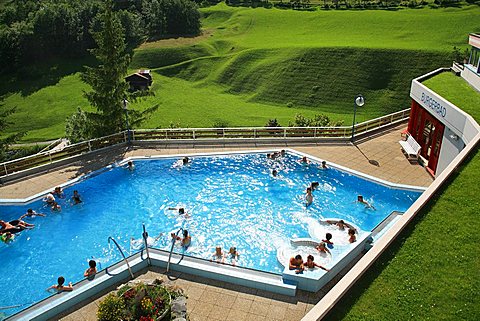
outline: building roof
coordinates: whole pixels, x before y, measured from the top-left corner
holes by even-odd
[[[477,120],[480,120],[480,92],[475,89],[466,81],[461,77],[457,76],[451,72],[442,72],[426,80],[421,83],[442,97],[466,112]]]

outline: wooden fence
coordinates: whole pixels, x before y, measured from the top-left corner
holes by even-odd
[[[271,128],[267,127],[239,128],[185,128],[142,130],[133,130],[128,133],[126,131],[103,137],[70,145],[60,150],[43,152],[0,164],[0,177],[58,161],[122,143],[126,143],[129,133],[132,142],[141,141],[159,141],[163,142],[185,140],[205,141],[228,140],[251,140],[260,139],[276,141],[283,141],[291,139],[327,139],[331,138],[342,139],[350,139],[352,132],[352,126],[343,126],[339,127],[279,127]],[[407,120],[409,116],[410,108],[355,125],[355,136],[360,135],[393,124]]]

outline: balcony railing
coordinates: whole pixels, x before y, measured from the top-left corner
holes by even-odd
[[[178,142],[183,141],[207,141],[211,142],[228,140],[232,141],[239,140],[246,141],[263,140],[280,141],[318,139],[329,139],[346,140],[350,139],[352,132],[352,126],[342,126],[338,127],[250,127],[228,128],[185,128],[163,129],[146,129],[134,130],[130,131],[132,143],[146,141]],[[127,131],[70,145],[60,150],[43,152],[29,156],[6,162],[0,164],[0,178],[36,167],[49,164],[70,158],[127,142]],[[410,108],[355,125],[355,135],[359,136],[384,127],[407,120],[409,116]]]

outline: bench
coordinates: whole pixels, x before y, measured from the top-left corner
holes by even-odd
[[[399,143],[407,156],[408,160],[417,160],[418,162],[418,157],[420,152],[421,146],[414,140],[413,136],[409,135],[406,140],[400,140]]]

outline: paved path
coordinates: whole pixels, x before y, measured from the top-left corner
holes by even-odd
[[[278,150],[286,147],[324,159],[328,162],[332,162],[391,182],[419,186],[428,186],[433,180],[424,168],[419,165],[411,165],[401,151],[398,141],[400,137],[400,132],[404,129],[404,125],[397,127],[378,137],[353,145],[349,143],[337,144],[277,144],[263,145],[250,143],[238,144],[231,144],[223,146],[200,146],[192,144],[188,145],[183,144],[174,145],[158,144],[150,148],[145,147],[128,149],[124,147],[109,149],[105,152],[86,156],[79,161],[52,171],[27,178],[15,183],[9,183],[0,187],[0,199],[14,199],[23,198],[52,189],[56,186],[109,164],[120,161],[126,157],[135,156],[168,155],[179,155],[222,151],[226,152],[246,150],[273,149]]]

